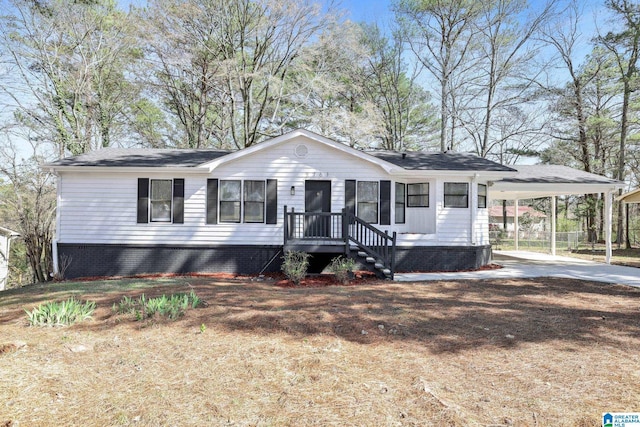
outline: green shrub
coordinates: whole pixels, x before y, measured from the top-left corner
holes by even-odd
[[[283,258],[284,261],[281,268],[283,272],[294,284],[298,285],[303,278],[306,277],[309,264],[309,254],[304,252],[294,251],[287,251]]]
[[[95,302],[91,301],[80,301],[72,297],[68,300],[57,302],[49,302],[38,306],[31,311],[25,310],[30,326],[60,326],[69,325],[75,322],[86,320],[92,317],[95,307]]]
[[[112,310],[115,312],[122,314],[134,314],[136,309],[136,301],[130,297],[124,296],[118,304],[114,303]]]
[[[196,308],[202,304],[202,300],[192,291],[188,294],[173,294],[169,296],[164,295],[154,298],[148,298],[143,294],[136,300],[125,295],[118,304],[114,304],[113,311],[122,314],[133,314],[136,320],[141,320],[152,317],[156,314],[173,320],[184,315],[189,308]]]
[[[342,283],[348,283],[352,276],[353,272],[356,262],[351,258],[346,257],[342,256],[337,257],[333,258],[329,266],[330,271],[334,272],[336,279]]]

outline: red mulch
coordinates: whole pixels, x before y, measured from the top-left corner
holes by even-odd
[[[279,274],[280,279],[275,282],[275,286],[286,288],[310,288],[317,287],[340,286],[354,286],[361,285],[376,279],[375,273],[367,271],[358,271],[354,273],[354,278],[345,283],[336,280],[335,276],[331,274],[327,274],[309,275],[298,284],[294,284],[291,280],[287,279],[281,274]]]
[[[375,273],[368,271],[358,271],[354,273],[355,277],[346,284],[337,281],[333,274],[325,274],[311,275],[302,280],[300,284],[296,285],[285,277],[283,273],[266,273],[260,276],[250,275],[244,275],[232,273],[165,273],[143,274],[128,276],[101,276],[85,277],[69,280],[77,282],[122,279],[142,279],[165,278],[181,277],[210,278],[220,280],[238,280],[245,281],[257,280],[260,278],[276,281],[275,285],[281,287],[289,288],[296,287],[321,287],[341,285],[356,286],[376,278]],[[502,269],[503,267],[497,264],[489,264],[476,269],[458,270],[455,272],[463,272]],[[452,271],[411,271],[411,273],[435,273],[450,272]]]

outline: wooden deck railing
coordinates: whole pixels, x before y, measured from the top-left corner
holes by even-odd
[[[374,259],[390,271],[390,277],[393,278],[395,264],[396,232],[391,235],[379,230],[355,215],[343,209],[341,213],[317,212],[297,212],[293,209],[289,212],[285,205],[284,228],[284,242],[285,246],[292,241],[324,241],[334,243],[341,240],[345,246],[345,253],[348,253],[351,243],[355,244],[358,249]]]
[[[285,205],[284,237],[285,246],[289,240],[294,240],[343,241],[343,224],[342,226],[343,217],[341,213],[318,212],[295,212],[292,208],[291,212],[287,212]]]

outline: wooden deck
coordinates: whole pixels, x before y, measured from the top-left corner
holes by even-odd
[[[313,253],[345,253],[345,243],[341,240],[309,238],[305,238],[301,239],[288,239],[284,247],[285,250],[292,250]]]

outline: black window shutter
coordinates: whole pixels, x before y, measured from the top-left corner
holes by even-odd
[[[391,181],[380,181],[380,225],[390,225],[391,221]]]
[[[149,178],[139,178],[138,181],[137,213],[137,223],[148,223],[149,196]]]
[[[184,179],[179,179],[177,178],[173,180],[173,223],[180,224],[184,223]]]
[[[347,212],[355,216],[356,210],[356,180],[345,180],[345,207]]]
[[[218,179],[207,179],[207,190],[206,213],[206,224],[217,224],[218,206]]]
[[[267,179],[266,186],[266,224],[277,224],[278,207],[277,204],[277,179]]]

